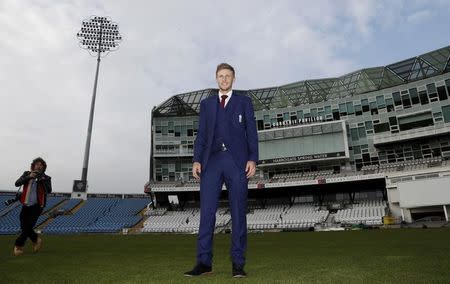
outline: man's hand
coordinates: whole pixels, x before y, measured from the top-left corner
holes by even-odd
[[[200,180],[200,175],[198,174],[201,174],[201,164],[198,162],[194,162],[192,168],[192,173],[195,179],[198,181]]]
[[[248,161],[246,165],[246,177],[249,178],[255,175],[256,171],[256,163],[253,161]]]
[[[37,172],[36,171],[32,171],[31,173],[30,171],[29,177],[32,178],[36,178],[37,174]]]

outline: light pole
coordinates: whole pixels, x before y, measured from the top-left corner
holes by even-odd
[[[90,112],[87,134],[81,179],[82,180],[74,180],[73,193],[78,193],[78,197],[83,196],[79,193],[84,193],[83,197],[86,197],[87,183],[87,178],[89,158],[93,119],[95,106],[99,69],[101,57],[106,56],[109,52],[117,50],[122,39],[121,35],[119,34],[118,25],[112,22],[109,18],[105,17],[92,16],[91,18],[83,21],[81,29],[77,34],[80,47],[87,50],[93,56],[97,56],[97,64],[94,83]]]

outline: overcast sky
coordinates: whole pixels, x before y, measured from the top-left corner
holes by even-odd
[[[0,0],[0,131],[0,149],[1,153],[0,190],[14,190],[13,183],[35,157],[42,156],[48,163],[47,173],[52,176],[54,191],[71,192],[73,180],[80,178],[96,62],[87,52],[79,48],[75,34],[80,30],[82,20],[94,15],[109,17],[118,24],[124,39],[119,50],[106,56],[101,62],[88,177],[89,192],[142,193],[144,184],[148,179],[150,136],[150,110],[172,95],[215,86],[214,75],[216,65],[223,61],[233,64],[237,72],[236,88],[245,89],[275,86],[301,80],[343,75],[361,68],[385,65],[449,45],[448,20],[450,1],[319,1],[144,1],[44,0],[40,1]]]

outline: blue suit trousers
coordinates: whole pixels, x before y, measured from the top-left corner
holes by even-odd
[[[240,266],[244,266],[245,262],[245,253],[247,246],[247,224],[246,220],[248,187],[248,181],[245,170],[237,166],[229,151],[221,151],[212,154],[209,159],[207,168],[202,170],[200,184],[200,203],[201,208],[200,217],[200,224],[197,243],[197,262],[211,266],[213,255],[212,251],[213,241],[216,219],[216,213],[223,184],[225,184],[228,190],[231,216],[232,220],[232,240],[230,253],[233,263]]]

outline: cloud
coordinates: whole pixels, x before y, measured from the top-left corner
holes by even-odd
[[[5,0],[0,2],[0,50],[0,81],[2,88],[0,95],[0,128],[2,132],[0,149],[5,166],[0,173],[0,189],[11,189],[15,180],[35,156],[43,156],[48,162],[48,173],[53,176],[55,191],[71,192],[72,180],[80,178],[96,60],[78,47],[75,35],[80,29],[82,20],[92,15],[110,16],[117,23],[124,38],[119,50],[103,58],[101,62],[88,177],[91,192],[140,192],[148,177],[150,137],[150,110],[156,105],[176,94],[215,86],[214,79],[215,65],[224,61],[235,65],[238,77],[236,87],[242,89],[269,87],[301,80],[337,76],[354,70],[361,62],[356,61],[352,53],[376,42],[380,25],[378,20],[384,14],[387,3],[375,1],[266,1],[135,1],[128,3],[121,1],[25,1]]]
[[[406,22],[409,23],[413,24],[417,24],[424,21],[428,19],[432,16],[432,14],[430,10],[419,10],[421,11],[417,11],[411,14],[406,17]]]

